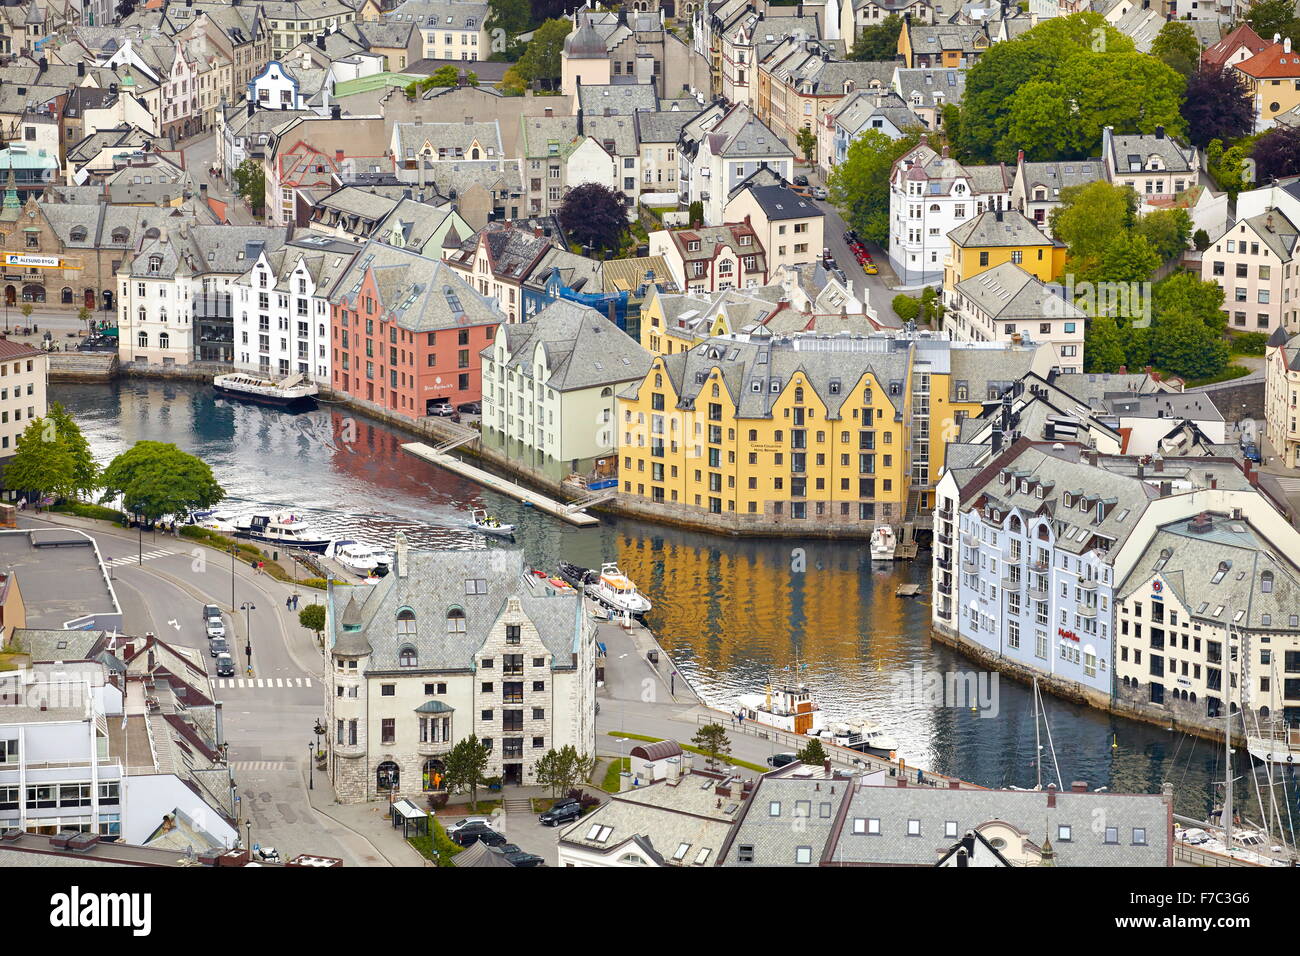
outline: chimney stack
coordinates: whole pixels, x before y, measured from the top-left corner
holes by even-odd
[[[730,789],[730,793],[732,798],[738,801],[743,799],[744,793],[744,781],[738,774],[732,778]]]
[[[675,785],[679,783],[681,769],[679,757],[671,757],[666,760],[666,779],[669,785]]]
[[[1049,783],[1047,787],[1047,807],[1053,810],[1056,806],[1056,785]]]

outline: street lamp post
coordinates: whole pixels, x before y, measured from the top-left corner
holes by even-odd
[[[244,602],[240,607],[246,614],[246,646],[245,651],[248,671],[251,676],[252,670],[251,657],[252,653],[251,642],[251,611],[256,609],[252,602]]]
[[[313,765],[315,757],[315,747],[314,742],[309,741],[309,759],[308,763],[309,771],[309,790],[314,789],[314,776]]]

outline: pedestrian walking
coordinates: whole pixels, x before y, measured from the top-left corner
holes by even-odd
[[[291,611],[292,607],[292,597],[286,597],[286,609]]]

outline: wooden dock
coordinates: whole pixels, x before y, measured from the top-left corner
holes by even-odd
[[[559,502],[470,464],[423,443],[414,442],[401,445],[402,451],[467,478],[491,490],[515,499],[553,516],[580,527],[599,525],[599,519],[565,503]]]

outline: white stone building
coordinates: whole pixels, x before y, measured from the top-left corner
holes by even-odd
[[[948,235],[952,230],[986,211],[1010,208],[1013,173],[1003,165],[964,166],[948,155],[947,147],[940,153],[929,146],[926,136],[922,136],[918,145],[895,162],[890,179],[889,256],[893,268],[905,285],[933,284],[942,280],[945,258],[951,253]]]
[[[327,596],[328,685],[326,694],[328,770],[340,802],[355,803],[390,794],[417,796],[445,790],[445,757],[456,743],[472,734],[490,747],[486,776],[500,776],[505,784],[535,784],[536,762],[550,750],[570,745],[584,755],[595,752],[595,634],[580,598],[574,591],[560,592],[527,571],[519,550],[413,552],[399,533],[392,572],[374,585],[334,585]]]

